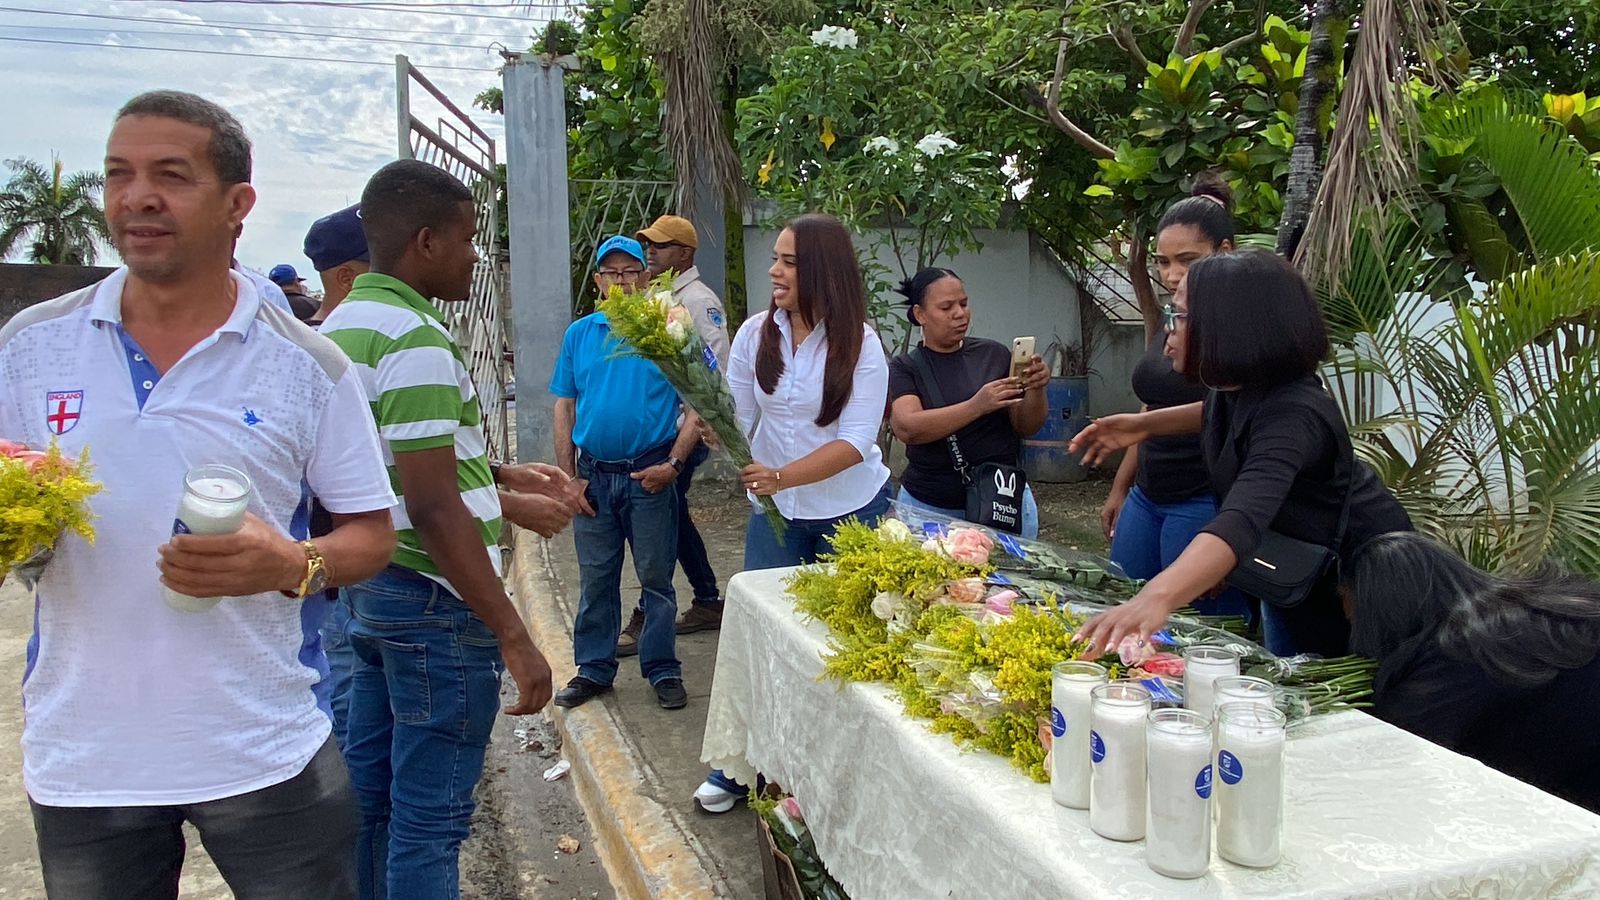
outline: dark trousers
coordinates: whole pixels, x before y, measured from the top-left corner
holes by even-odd
[[[687,496],[695,470],[708,458],[709,449],[701,442],[691,454],[677,480],[677,507],[678,523],[677,560],[692,588],[694,605],[721,610],[722,604],[717,579],[710,562],[705,544],[690,515]]]
[[[182,825],[186,820],[195,826],[207,851],[237,900],[355,900],[355,843],[360,816],[344,762],[334,741],[329,739],[300,774],[280,784],[231,798],[179,806],[119,807],[52,807],[30,802],[47,895],[52,900],[176,900],[180,877],[186,846]]]

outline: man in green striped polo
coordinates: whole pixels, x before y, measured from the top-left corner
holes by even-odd
[[[441,898],[458,896],[458,847],[468,834],[473,798],[498,704],[501,666],[510,672],[520,694],[506,714],[531,714],[551,698],[551,672],[501,585],[498,539],[502,517],[553,535],[572,515],[560,497],[567,477],[549,466],[492,467],[485,453],[480,405],[462,355],[430,298],[466,300],[476,263],[473,195],[455,177],[426,163],[403,159],[377,171],[360,200],[371,266],[321,328],[343,350],[360,372],[383,442],[392,487],[401,500],[392,514],[399,541],[392,565],[376,577],[345,591],[350,617],[346,632],[354,654],[345,755],[364,815],[357,859],[362,898]]]

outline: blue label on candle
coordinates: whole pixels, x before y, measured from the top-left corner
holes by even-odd
[[[1055,707],[1051,707],[1051,730],[1054,738],[1059,738],[1065,735],[1067,731],[1067,723],[1061,711]]]
[[[172,535],[187,534],[192,534],[191,529],[180,519],[175,519],[172,531]]]
[[[944,525],[931,521],[924,521],[922,527],[924,534],[929,537],[943,537],[945,533]]]
[[[1003,532],[997,532],[998,541],[1004,550],[1012,556],[1019,559],[1027,560],[1027,552],[1017,540],[1010,534]]]
[[[997,572],[990,575],[988,581],[992,584],[1007,586],[1012,586],[1016,583],[1003,574]]]
[[[1170,631],[1164,629],[1153,633],[1152,638],[1153,642],[1169,646],[1175,643],[1174,637]]]
[[[1200,770],[1195,780],[1195,790],[1198,796],[1202,799],[1209,799],[1212,792],[1212,786],[1213,768],[1209,763]]]
[[[1104,742],[1097,732],[1091,730],[1090,735],[1090,740],[1091,758],[1094,763],[1099,763],[1105,758],[1106,752]]]
[[[1218,772],[1223,782],[1229,785],[1236,785],[1243,779],[1242,765],[1236,756],[1225,750],[1219,752],[1217,767]]]

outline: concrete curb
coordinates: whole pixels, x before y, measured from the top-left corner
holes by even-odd
[[[687,835],[663,805],[642,792],[651,775],[641,769],[629,748],[633,746],[606,702],[592,702],[571,711],[550,705],[547,712],[563,737],[563,757],[570,761],[574,790],[595,838],[597,853],[620,898],[708,898],[725,896]],[[509,580],[514,600],[533,638],[551,664],[557,689],[572,677],[570,617],[562,607],[544,540],[535,534],[517,530]]]

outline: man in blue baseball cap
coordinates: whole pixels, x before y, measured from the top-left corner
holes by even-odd
[[[268,274],[268,279],[282,290],[295,316],[303,322],[311,318],[318,308],[318,304],[305,292],[304,283],[293,266],[288,264],[280,264],[273,267]]]
[[[618,670],[617,647],[622,615],[621,581],[624,544],[630,548],[646,611],[637,647],[642,675],[650,682],[663,709],[678,709],[688,704],[680,663],[675,654],[676,597],[673,585],[677,543],[677,478],[699,437],[697,415],[682,409],[677,394],[652,362],[616,353],[620,344],[599,310],[574,322],[566,331],[549,389],[555,395],[554,438],[557,465],[570,477],[571,500],[580,514],[571,521],[582,580],[574,631],[574,655],[578,673],[553,699],[557,706],[572,708],[611,691]],[[636,291],[646,285],[646,255],[636,239],[616,235],[602,242],[596,253],[595,284],[603,297],[614,288]]]
[[[309,228],[302,249],[320,276],[324,292],[321,306],[307,323],[316,326],[323,322],[349,293],[356,277],[369,271],[369,251],[360,216],[359,204],[355,204],[319,219]]]

